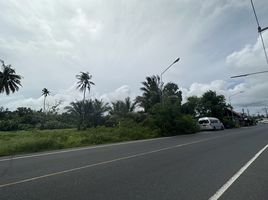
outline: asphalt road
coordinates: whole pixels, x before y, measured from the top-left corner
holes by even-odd
[[[61,151],[54,151],[37,154],[30,154],[11,158],[7,157],[0,158],[0,200],[14,200],[18,199],[33,200],[63,199],[68,200],[93,199],[114,200],[150,200],[171,200],[175,199],[190,200],[214,200],[218,199],[223,200],[259,200],[268,200],[268,148],[266,149],[268,142],[268,124],[253,127],[212,132],[203,132],[193,135],[188,135],[150,140],[122,143]],[[240,170],[248,164],[242,172]]]

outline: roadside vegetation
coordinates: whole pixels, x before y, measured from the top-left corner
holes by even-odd
[[[159,132],[155,130],[149,128],[134,124],[130,128],[129,123],[127,127],[123,125],[114,128],[101,126],[95,128],[91,128],[81,131],[76,130],[78,129],[68,129],[46,130],[17,131],[11,132],[0,132],[0,156],[4,156],[11,155],[19,153],[25,153],[36,152],[46,150],[61,149],[74,147],[78,147],[90,145],[102,144],[125,141],[153,138],[154,138],[159,136]]]
[[[229,123],[231,119],[229,116],[225,116],[225,109],[231,107],[226,103],[224,95],[218,95],[213,91],[208,91],[200,97],[193,96],[188,98],[185,103],[182,103],[182,94],[177,84],[171,82],[164,84],[160,82],[159,76],[155,75],[146,77],[141,86],[141,95],[133,99],[127,98],[108,103],[100,99],[86,99],[86,94],[95,84],[92,79],[92,75],[87,72],[81,72],[76,76],[77,80],[77,89],[83,93],[83,100],[72,102],[66,107],[63,110],[59,108],[62,102],[56,102],[52,107],[46,106],[46,99],[50,92],[46,87],[42,89],[41,94],[44,98],[43,106],[38,110],[34,110],[30,108],[20,107],[13,111],[0,106],[0,155],[9,155],[17,153],[31,152],[35,152],[43,150],[68,148],[89,145],[142,139],[195,133],[199,130],[196,119],[205,116],[212,116],[218,118],[225,123]],[[14,68],[10,65],[6,65],[2,60],[2,71],[0,71],[0,93],[8,95],[17,91],[21,85],[21,76],[16,74]]]

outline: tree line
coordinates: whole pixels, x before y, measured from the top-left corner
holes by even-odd
[[[86,92],[90,93],[91,86],[95,85],[89,72],[81,72],[76,76],[77,80],[77,89],[83,93],[83,99],[71,103],[65,107],[63,112],[59,112],[59,108],[60,102],[51,108],[46,108],[46,99],[50,92],[47,88],[42,88],[42,94],[44,98],[43,108],[37,111],[27,108],[19,107],[14,111],[10,111],[2,107],[0,109],[0,130],[21,130],[37,128],[42,129],[71,128],[75,127],[82,130],[99,126],[105,126],[109,127],[124,126],[135,127],[136,124],[159,130],[162,136],[193,133],[199,130],[196,121],[197,117],[212,116],[224,120],[224,115],[225,109],[229,107],[223,95],[217,95],[215,91],[208,91],[200,97],[195,96],[189,97],[185,103],[182,103],[182,93],[176,83],[170,82],[162,85],[159,75],[147,76],[140,89],[141,94],[132,100],[128,97],[123,100],[118,100],[110,103],[104,102],[99,99],[86,99]],[[15,69],[10,65],[6,65],[2,60],[2,71],[0,71],[0,92],[9,95],[19,90],[21,83],[22,76],[16,74]]]

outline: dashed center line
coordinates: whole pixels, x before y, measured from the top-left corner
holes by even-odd
[[[84,169],[102,165],[109,164],[111,163],[129,159],[143,156],[151,154],[168,150],[177,148],[194,144],[200,143],[211,140],[214,140],[218,138],[225,137],[226,135],[222,136],[220,136],[196,141],[182,144],[179,144],[174,146],[162,148],[155,150],[145,152],[123,157],[110,160],[97,163],[74,168],[48,174],[34,177],[17,181],[4,184],[2,184],[0,185],[0,189],[5,187],[12,186],[16,185],[33,181],[50,177],[58,175],[60,175],[72,172],[77,171]]]

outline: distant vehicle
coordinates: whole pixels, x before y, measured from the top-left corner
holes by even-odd
[[[211,117],[202,117],[204,118],[199,118],[198,123],[201,131],[202,130],[224,130],[224,126],[222,122],[219,119]]]
[[[257,123],[264,124],[268,124],[268,119],[266,118],[262,119]]]

